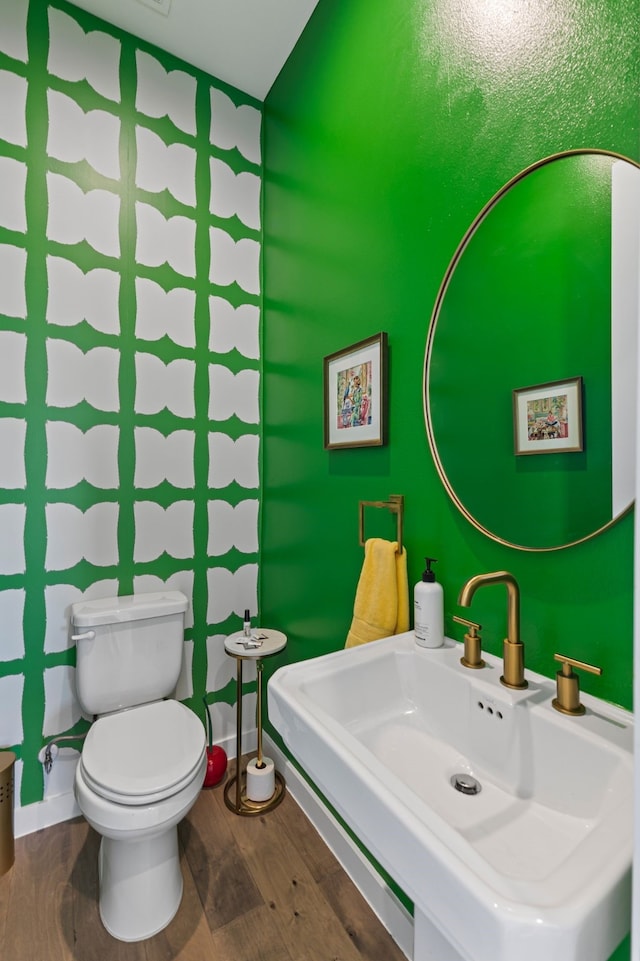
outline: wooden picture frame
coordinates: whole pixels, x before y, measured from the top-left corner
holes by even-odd
[[[386,332],[382,332],[324,357],[324,449],[335,449],[385,445],[387,441],[388,340]]]
[[[581,376],[562,381],[556,381],[513,390],[514,441],[515,455],[522,455],[564,452],[578,452],[584,450],[583,411],[583,381]]]

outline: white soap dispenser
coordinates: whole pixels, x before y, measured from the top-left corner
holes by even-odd
[[[419,646],[426,648],[438,648],[444,645],[444,615],[443,588],[435,579],[435,574],[430,567],[437,559],[425,557],[426,567],[421,580],[416,585],[414,591],[414,630],[416,642]]]

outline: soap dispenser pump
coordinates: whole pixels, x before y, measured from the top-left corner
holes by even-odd
[[[443,591],[442,587],[435,579],[435,574],[431,568],[432,564],[436,562],[435,558],[425,557],[426,567],[421,580],[415,585],[414,594],[414,630],[416,643],[420,646],[426,648],[438,648],[444,645],[444,614]]]

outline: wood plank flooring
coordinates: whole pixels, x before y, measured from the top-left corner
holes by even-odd
[[[194,807],[179,829],[184,886],[183,901],[176,917],[163,932],[143,942],[125,944],[109,936],[100,922],[97,905],[97,861],[99,838],[83,819],[75,819],[16,840],[16,858],[13,867],[0,880],[0,957],[5,961],[407,961],[386,931],[293,799],[288,795],[275,810],[256,817],[238,817],[224,804],[223,785],[202,791]],[[230,762],[228,777],[233,775],[234,762]]]

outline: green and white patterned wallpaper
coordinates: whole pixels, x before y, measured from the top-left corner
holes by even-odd
[[[260,490],[261,106],[243,94],[59,0],[5,0],[0,6],[0,746],[16,751],[16,805],[25,805],[71,791],[76,746],[64,750],[47,777],[37,756],[47,739],[87,729],[74,693],[75,650],[69,636],[68,607],[78,599],[169,588],[183,590],[190,599],[179,697],[202,716],[204,694],[213,705],[214,731],[218,742],[234,730],[235,669],[222,644],[246,607],[257,610]]]

